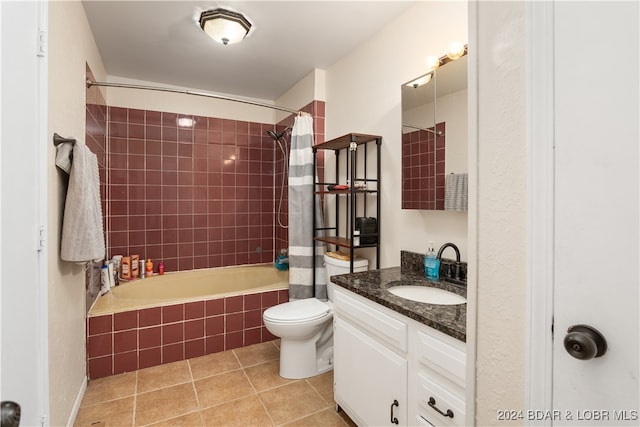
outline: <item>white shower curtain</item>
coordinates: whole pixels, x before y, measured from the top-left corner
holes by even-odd
[[[296,117],[292,131],[289,167],[289,216],[288,220],[289,228],[289,267],[290,299],[294,300],[314,297],[323,300],[327,300],[327,290],[324,265],[323,264],[324,246],[323,242],[315,242],[316,246],[315,291],[313,287],[313,244],[313,197],[316,197],[316,226],[321,228],[322,220],[319,198],[314,191],[314,184],[316,172],[313,168],[313,117],[305,115]]]

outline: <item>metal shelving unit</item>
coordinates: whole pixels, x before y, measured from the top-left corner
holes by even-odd
[[[313,198],[313,234],[314,241],[321,241],[339,248],[345,248],[349,250],[350,262],[350,272],[353,272],[354,248],[375,248],[376,254],[376,269],[380,269],[380,157],[382,136],[354,133],[350,133],[313,147],[313,166],[315,171],[317,164],[317,155],[320,150],[332,150],[335,155],[335,182],[315,182],[314,187],[315,194],[326,196],[335,196],[335,225],[330,227],[316,227],[316,197]],[[376,233],[360,234],[360,240],[375,237],[375,243],[359,244],[354,244],[354,231],[356,227],[356,219],[359,215],[365,217],[370,216],[377,219],[377,228]],[[349,183],[349,189],[337,190],[328,190],[327,186],[339,184],[342,152],[344,152],[346,172],[345,176]],[[376,165],[375,178],[370,178],[367,169],[367,158],[369,151],[374,151],[367,148],[370,144],[375,144]],[[340,235],[340,201],[345,198],[347,205],[345,212],[346,235]],[[375,197],[375,212],[371,215],[367,211],[370,197]],[[356,183],[366,184],[366,189],[356,188]],[[362,163],[360,166],[358,154],[362,150]],[[314,246],[314,266],[315,270],[315,244]]]

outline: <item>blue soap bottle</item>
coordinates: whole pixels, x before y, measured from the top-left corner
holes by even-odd
[[[426,255],[424,259],[424,266],[425,278],[429,280],[439,280],[439,267],[440,261],[436,258],[436,254],[434,249],[433,242],[431,241]]]

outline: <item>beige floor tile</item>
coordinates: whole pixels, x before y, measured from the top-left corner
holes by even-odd
[[[286,424],[287,427],[346,427],[347,423],[343,420],[341,416],[335,412],[335,409],[328,408],[320,412],[316,413]]]
[[[202,421],[201,415],[199,411],[197,411],[179,417],[173,418],[156,423],[155,423],[147,427],[201,427],[204,425]]]
[[[188,360],[194,380],[195,380],[235,370],[240,369],[240,365],[233,352],[231,351],[224,351],[226,352],[215,353]]]
[[[254,394],[254,390],[241,369],[209,377],[194,382],[200,404],[200,408],[206,408],[228,402],[243,397]]]
[[[106,426],[131,426],[133,419],[134,396],[124,398],[87,406],[82,406],[78,413],[74,426],[81,427],[97,425],[101,422]]]
[[[89,381],[82,403],[83,406],[104,402],[134,395],[136,390],[136,384],[137,372],[131,372]]]
[[[335,406],[334,393],[333,375],[333,371],[330,371],[323,374],[313,377],[305,379],[322,397],[325,401],[327,405],[333,407]]]
[[[191,376],[187,361],[179,361],[177,362],[146,368],[138,371],[138,379],[137,392],[142,393],[153,390],[164,388],[191,381]]]
[[[212,407],[202,411],[202,415],[206,426],[236,426],[240,427],[249,426],[273,426],[272,422],[262,404],[256,396],[253,395],[220,405]]]
[[[281,386],[298,380],[285,379],[279,375],[279,360],[275,360],[246,368],[244,370],[251,383],[255,388],[257,392],[264,391],[268,389]]]
[[[279,359],[279,349],[273,344],[275,343],[269,341],[269,342],[260,343],[245,347],[240,348],[233,350],[237,357],[243,367],[247,367],[268,361]]]
[[[198,406],[195,393],[193,387],[193,383],[187,383],[139,394],[137,395],[136,404],[135,425],[145,425],[180,416],[197,410]]]
[[[275,424],[278,425],[295,420],[314,413],[327,406],[319,394],[308,384],[304,381],[300,381],[259,393],[259,397],[263,402]]]

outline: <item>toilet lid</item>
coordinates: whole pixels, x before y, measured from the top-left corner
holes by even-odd
[[[268,309],[264,313],[264,318],[278,322],[283,322],[306,321],[320,318],[326,315],[330,310],[329,306],[325,303],[315,298],[292,301],[274,306]]]

